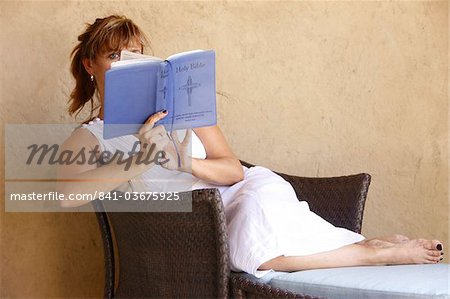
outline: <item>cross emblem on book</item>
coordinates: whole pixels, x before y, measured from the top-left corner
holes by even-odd
[[[186,84],[180,87],[180,89],[184,89],[187,91],[188,99],[188,106],[191,106],[191,100],[192,90],[200,86],[200,83],[193,83],[192,80],[191,76],[188,76],[188,78]]]

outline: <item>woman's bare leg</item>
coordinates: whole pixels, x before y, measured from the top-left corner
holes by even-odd
[[[370,242],[366,242],[361,244],[356,243],[339,248],[335,250],[325,252],[306,256],[280,256],[262,264],[258,269],[263,270],[272,269],[280,271],[295,271],[311,269],[328,268],[356,266],[373,265],[408,264],[417,264],[436,263],[441,260],[442,244],[436,240],[425,240],[423,239],[411,240],[401,243],[391,243],[383,240],[371,239]],[[380,241],[381,246],[377,246],[375,241]]]

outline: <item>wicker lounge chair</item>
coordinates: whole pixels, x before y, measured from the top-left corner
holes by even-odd
[[[93,202],[104,243],[105,271],[105,281],[104,298],[111,298],[313,298],[307,294],[295,293],[274,287],[242,273],[231,272],[229,268],[226,224],[220,194],[217,189],[192,190],[192,194],[184,193],[180,196],[192,196],[192,213],[177,212],[163,213],[137,212],[121,212],[105,213],[101,202],[97,200]],[[370,175],[364,174],[331,178],[306,178],[278,173],[292,184],[299,198],[308,201],[311,209],[335,225],[360,233],[365,201],[370,181]],[[119,268],[119,282],[116,289],[114,285],[117,263]],[[118,249],[118,262],[114,258],[114,239]],[[253,166],[245,162],[241,163],[246,166]]]

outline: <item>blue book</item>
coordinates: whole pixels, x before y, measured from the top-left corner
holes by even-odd
[[[163,119],[159,121],[154,125],[164,125],[167,131],[215,125],[217,120],[216,113],[215,64],[215,52],[211,50],[196,50],[173,55],[164,60],[150,56],[122,51],[120,61],[112,63],[111,69],[106,72],[105,77],[104,129],[103,134],[104,139],[112,138],[136,133],[149,116],[157,111],[168,110],[168,115]]]

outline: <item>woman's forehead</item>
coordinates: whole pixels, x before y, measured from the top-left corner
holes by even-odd
[[[137,49],[142,50],[143,46],[142,42],[137,38],[131,38],[133,39],[125,40],[119,40],[114,43],[110,42],[105,43],[101,49],[100,52],[105,53],[105,52],[114,51],[120,50],[125,48],[132,49]]]
[[[130,48],[134,48],[141,49],[143,46],[142,42],[136,38],[135,39],[131,39],[125,47]]]

